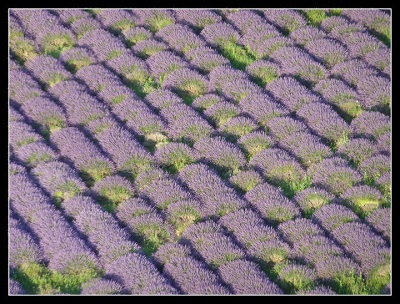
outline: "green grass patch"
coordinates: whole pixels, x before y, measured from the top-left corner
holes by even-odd
[[[228,42],[228,43],[220,45],[220,50],[223,56],[227,58],[235,69],[245,70],[246,66],[250,64],[256,60],[256,58],[253,54],[248,51],[244,47],[239,45],[234,42]]]
[[[303,13],[311,25],[316,26],[314,27],[319,27],[322,21],[326,19],[327,17],[324,10],[302,10]]]

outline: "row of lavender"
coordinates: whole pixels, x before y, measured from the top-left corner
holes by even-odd
[[[209,146],[208,149],[206,144],[206,151],[207,149],[209,150],[202,153],[212,154],[210,155],[213,156],[212,153],[213,153],[213,149],[215,149],[215,147],[218,147],[218,144],[221,145],[221,142],[220,141],[214,142],[213,141],[207,145]],[[213,206],[213,204],[215,205],[215,202],[218,202],[218,197],[216,197],[211,199],[211,203],[208,204],[212,207],[213,207],[213,209],[209,211],[206,209],[208,211],[207,214],[218,214],[217,210],[215,206]],[[231,203],[229,208],[228,207],[228,211],[231,207],[232,211],[240,207],[241,205],[240,203],[232,201],[234,202],[232,203]],[[183,107],[185,105],[181,104],[182,107],[176,107],[175,106],[175,111],[170,111],[173,112],[175,115],[177,109],[181,108],[181,113],[185,113],[182,111],[190,112],[188,107]],[[223,159],[223,155],[218,156],[215,156],[214,160],[212,160],[210,161],[218,164],[218,159]],[[91,83],[93,84],[89,84],[89,87],[95,90],[96,90],[98,86],[100,83]],[[218,191],[218,195],[224,195],[226,198],[227,192],[225,191]],[[200,116],[196,115],[194,111],[193,117],[190,117],[190,118],[192,122],[194,117],[195,117],[200,120]],[[236,173],[235,170],[237,166],[235,163],[233,168],[231,168],[233,173]],[[206,133],[208,132],[208,134],[210,133],[207,129],[206,132],[199,132],[202,137],[204,136],[204,135],[200,133]],[[230,150],[226,147],[230,145],[227,145],[222,143],[222,145],[224,148]],[[168,113],[167,111],[167,115],[166,115],[160,111],[160,112],[164,117],[168,117]],[[156,138],[163,138],[163,136],[158,136],[161,134],[157,134]],[[240,158],[240,157],[241,156],[236,156],[239,157],[239,161],[237,161],[235,162],[241,164]],[[199,147],[204,147],[204,145],[198,144]],[[179,120],[180,117],[175,118],[174,116],[173,119],[175,119]],[[223,210],[221,215],[223,215],[226,210]],[[136,124],[132,124],[132,128],[134,128]],[[210,200],[207,195],[207,197],[204,199],[207,200],[207,198],[210,202]],[[222,209],[226,209],[226,206],[222,206]],[[149,138],[154,138],[154,134],[150,134],[153,135]],[[233,134],[234,141],[236,140],[235,138],[235,134]],[[227,151],[229,152],[224,152],[227,153],[232,153],[232,151]],[[253,174],[253,176],[256,176],[255,178],[257,181],[257,177],[256,175]],[[238,155],[239,151],[235,151],[237,155]],[[269,221],[271,221],[271,217],[269,215]],[[276,130],[279,131],[279,127],[277,127]],[[231,136],[228,136],[228,138],[232,138],[232,134]],[[232,146],[231,150],[236,148]],[[196,194],[198,194],[199,190],[196,191]],[[237,92],[233,92],[233,94],[237,94]],[[167,119],[168,123],[170,123],[171,119],[168,122],[168,118]],[[189,135],[193,134],[193,132],[192,131]],[[71,150],[70,152],[66,152],[69,153],[73,153]],[[200,77],[196,75],[197,78],[201,78]],[[176,127],[174,126],[175,128],[170,128],[172,129],[176,129]],[[225,134],[221,132],[222,134],[226,135],[227,131]],[[186,149],[186,153],[188,151],[187,147]],[[172,136],[168,134],[170,138]],[[145,140],[148,140],[148,138],[145,138]],[[193,139],[195,140],[199,139],[197,138]],[[161,139],[162,142],[165,139]],[[105,83],[103,82],[103,83],[100,84],[102,85]],[[249,132],[252,130],[251,127]],[[189,73],[191,72],[187,72],[185,73]],[[233,103],[232,106],[233,107],[234,107]],[[151,98],[147,98],[150,99],[151,101]],[[201,98],[200,101],[198,102],[201,102]],[[160,150],[157,151],[161,151],[161,148]],[[110,85],[109,85],[110,87],[112,86]],[[174,87],[171,88],[174,89]],[[206,98],[203,99],[206,100]],[[159,130],[160,129],[156,130],[159,131]],[[160,206],[162,206],[161,203]],[[179,58],[178,56],[178,58],[177,61]],[[178,113],[180,112],[179,110]],[[158,153],[161,154],[163,153]],[[252,93],[254,93],[253,91]],[[258,91],[257,93],[259,93]],[[183,96],[185,96],[184,94]],[[204,95],[203,97],[205,97]],[[255,128],[254,126],[253,128]],[[191,140],[193,140],[192,138]],[[182,147],[181,149],[183,149]],[[198,150],[200,150],[199,148]],[[162,63],[162,60],[161,61]],[[193,73],[192,74],[193,76]],[[111,79],[111,76],[110,77]],[[250,86],[251,88],[251,85]],[[103,91],[103,88],[102,89]],[[168,165],[168,162],[167,163]]]

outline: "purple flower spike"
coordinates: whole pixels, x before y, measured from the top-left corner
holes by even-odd
[[[200,37],[194,33],[191,29],[186,26],[178,25],[177,26],[173,25],[160,31],[157,35],[167,42],[171,48],[178,52],[182,53],[186,53],[192,50],[205,45],[205,41]]]
[[[359,82],[368,77],[372,75],[377,75],[377,71],[375,69],[371,68],[363,61],[356,59],[352,59],[345,62],[337,64],[336,66],[332,68],[331,73],[334,76],[341,78],[346,81],[352,86],[356,86]]]
[[[327,230],[332,231],[338,227],[346,223],[350,222],[359,221],[358,217],[351,209],[346,207],[342,205],[332,203],[322,207],[313,214],[312,219],[317,223]]]
[[[250,295],[259,294],[283,294],[283,291],[264,274],[261,270],[258,265],[253,262],[245,260],[238,260],[231,262],[224,265],[219,268],[219,273],[222,279],[226,282],[231,285],[235,294],[252,294]]]
[[[250,74],[253,80],[260,85],[263,86],[278,78],[281,74],[281,69],[279,65],[275,63],[269,61],[263,60],[257,60],[250,64],[246,67],[246,72]]]
[[[321,261],[316,264],[316,269],[318,276],[323,279],[328,279],[333,280],[337,279],[340,280],[343,276],[347,276],[356,274],[357,276],[360,272],[360,269],[358,265],[350,259],[346,257],[340,256],[334,256],[329,259]]]
[[[390,172],[391,170],[391,157],[380,154],[377,155],[373,156],[363,161],[359,166],[359,171],[363,176],[366,181],[366,182],[370,183],[375,181],[384,174]]]
[[[296,29],[290,35],[291,38],[295,40],[298,44],[303,45],[304,45],[312,41],[313,41],[324,38],[327,34],[325,32],[313,26],[307,26]]]
[[[9,165],[9,175],[19,174],[26,173],[26,168],[24,166],[17,164],[13,162],[10,162]]]
[[[376,180],[375,183],[378,188],[385,197],[390,198],[391,194],[392,183],[391,172],[388,172],[383,174],[382,173],[381,177]]]
[[[360,136],[369,138],[377,140],[381,135],[386,133],[391,130],[390,117],[387,116],[379,112],[366,111],[353,120],[351,124],[351,128],[353,129],[354,134]]]
[[[314,187],[311,187],[299,192],[295,195],[294,200],[299,206],[307,218],[311,216],[317,210],[333,201],[336,197],[334,195],[322,189]]]
[[[349,52],[345,46],[340,43],[336,41],[331,39],[324,38],[322,39],[314,40],[307,43],[305,47],[308,51],[319,59],[329,68],[331,68],[337,64],[346,61],[349,57]]]
[[[268,9],[270,10],[264,10],[264,14],[267,20],[277,25],[281,28],[286,32],[290,33],[299,28],[306,26],[306,21],[302,15],[298,12],[294,10],[279,10],[273,9],[275,10]]]
[[[336,147],[340,147],[344,143],[346,143],[351,135],[351,131],[350,127],[332,108],[332,107],[326,104],[318,102],[314,102],[303,105],[296,113],[300,118],[304,119],[310,128],[319,135],[325,138],[334,143]]]
[[[147,39],[149,40],[144,40],[137,43],[132,49],[136,55],[137,54],[140,57],[144,59],[145,59],[158,53],[158,52],[165,51],[168,49],[168,45],[166,43],[162,42],[152,39]]]
[[[386,48],[381,48],[374,51],[369,52],[365,57],[365,61],[375,67],[381,70],[381,71],[388,72],[387,67],[390,71],[391,67],[391,62],[390,49]],[[390,72],[388,73],[390,76]]]
[[[136,20],[135,16],[126,11],[122,10],[117,10],[103,9],[96,15],[105,26],[118,33],[119,32],[125,30],[127,30],[135,26],[136,22]]]
[[[34,75],[42,82],[50,87],[51,87],[61,81],[64,81],[72,78],[72,74],[68,72],[60,62],[56,59],[52,57],[46,55],[42,55],[36,57],[33,59],[26,62],[25,65],[30,72]]]
[[[249,170],[245,171],[242,171],[231,177],[229,180],[232,185],[240,191],[245,193],[249,191],[255,187],[256,186],[262,183],[263,180],[259,173],[253,170]]]
[[[380,207],[383,198],[380,192],[374,188],[369,186],[363,185],[361,186],[356,186],[349,189],[341,196],[345,203],[347,205],[356,213],[361,216],[364,217],[373,211]]]
[[[386,78],[382,77],[370,76],[360,81],[357,86],[357,89],[365,103],[365,107],[368,109],[376,109],[388,114],[390,113],[391,103],[391,85],[390,81]]]
[[[45,140],[39,135],[35,132],[31,126],[23,122],[10,122],[9,125],[9,145],[14,149],[18,149],[18,148],[31,143],[43,141]]]
[[[118,282],[111,280],[106,279],[102,279],[98,278],[100,279],[95,279],[85,282],[82,286],[81,294],[86,295],[105,295],[122,294],[123,292],[123,288]]]
[[[255,208],[260,212],[262,216],[266,221],[272,225],[276,225],[283,222],[296,218],[300,216],[300,211],[298,207],[293,204],[290,200],[285,197],[280,189],[266,183],[264,183],[255,187],[251,190],[246,193],[245,197],[251,204]]]
[[[95,63],[96,59],[94,53],[86,48],[76,47],[61,53],[60,59],[66,66],[70,71],[74,73],[84,66],[87,66]]]
[[[233,69],[233,68],[228,65],[219,66],[212,70],[209,75],[210,82],[209,85],[209,91],[211,91],[215,90],[218,92],[222,91],[221,90],[223,85],[230,82],[234,80],[240,80],[247,79],[247,75],[242,71]]]
[[[151,32],[143,27],[132,27],[130,28],[124,29],[122,32],[124,37],[132,46],[135,45],[140,42],[146,40],[151,39],[153,35],[152,34]]]
[[[255,243],[249,248],[248,253],[252,256],[259,262],[263,265],[267,265],[268,266],[281,263],[287,261],[288,257],[290,256],[292,251],[290,247],[287,243],[283,242],[277,238],[265,241],[259,241]]]
[[[235,30],[233,26],[227,23],[223,22],[219,22],[209,25],[205,26],[201,32],[201,34],[207,42],[214,46],[221,46],[226,43],[236,43],[240,37],[239,33]]]
[[[89,13],[83,10],[76,9],[70,10],[64,10],[60,9],[62,10],[57,10],[57,13],[62,21],[68,24],[72,24],[76,21],[80,19],[82,19],[90,17]]]
[[[178,258],[190,257],[191,255],[191,251],[189,247],[185,245],[183,245],[176,243],[174,243],[170,242],[172,243],[167,243],[159,247],[159,249],[153,254],[151,258],[155,261],[155,263],[161,266],[163,266],[168,263],[170,263],[173,259]]]
[[[339,148],[337,152],[338,154],[343,156],[358,166],[362,162],[373,155],[379,151],[376,146],[371,140],[362,138],[356,138],[351,140]]]
[[[191,60],[191,64],[198,68],[202,71],[206,73],[208,73],[218,66],[229,64],[229,60],[219,54],[215,54],[205,53],[207,54],[202,54],[198,55]]]
[[[335,28],[342,25],[346,25],[349,23],[347,19],[341,16],[330,16],[322,21],[321,24],[321,29],[322,29],[327,32],[330,32]]]
[[[224,126],[220,128],[220,132],[228,141],[235,142],[241,137],[244,136],[258,128],[258,126],[251,118],[245,117],[235,117],[231,119],[230,119]]]
[[[150,69],[152,74],[155,78],[160,80],[160,83],[162,83],[164,79],[174,71],[180,69],[188,67],[188,63],[181,58],[175,55],[169,51],[160,51],[147,59],[146,62]]]
[[[223,101],[223,98],[218,95],[214,94],[206,94],[197,98],[193,101],[192,106],[194,108],[198,111],[202,111],[206,110],[212,106],[218,103]]]
[[[12,226],[9,230],[9,237],[11,241],[9,249],[9,261],[10,267],[15,268],[24,264],[39,263],[43,259],[41,250],[38,244],[34,240],[30,234],[23,230]]]
[[[214,12],[210,10],[176,10],[175,12],[177,19],[178,20],[182,22],[186,23],[200,30],[204,28],[205,26],[213,24],[219,22],[223,21],[222,20],[221,16]]]
[[[114,86],[121,83],[120,79],[114,74],[108,70],[103,66],[99,64],[95,64],[97,65],[92,65],[81,68],[76,74],[76,78],[77,77],[81,79],[94,91],[99,92],[109,86]]]
[[[237,211],[230,213],[220,218],[219,223],[223,226],[228,229],[231,234],[240,244],[246,248],[250,248],[254,244],[259,241],[266,241],[276,239],[278,239],[278,234],[272,227],[265,225],[263,220],[257,213],[250,209],[242,209]]]
[[[390,240],[391,236],[391,209],[389,208],[379,208],[367,216],[366,221],[377,231],[383,235],[386,239]]]
[[[238,142],[239,146],[245,152],[246,156],[251,157],[264,150],[273,147],[275,144],[275,140],[271,137],[265,134],[265,132],[261,131],[254,131],[240,138]]]
[[[26,294],[26,291],[25,291],[20,283],[10,278],[9,281],[9,294],[13,295]]]
[[[80,39],[88,32],[98,29],[100,29],[102,25],[101,24],[98,20],[90,18],[81,18],[71,24],[71,28],[76,35],[78,39]]]
[[[58,157],[55,151],[46,144],[42,142],[34,142],[21,147],[15,151],[15,155],[26,164],[30,168],[38,166],[39,164],[43,164],[54,160]]]
[[[159,162],[161,164],[169,171],[173,173],[180,171],[184,167],[189,164],[195,162],[196,158],[191,148],[184,144],[180,143],[170,143],[158,149],[157,149],[154,155]]]
[[[296,294],[301,295],[333,295],[337,294],[330,288],[325,286],[320,285],[312,289],[302,290],[297,291]]]
[[[271,118],[266,126],[272,136],[280,140],[282,140],[290,136],[295,134],[304,132],[308,132],[307,126],[303,122],[294,119],[290,117],[285,116],[283,117],[277,117]]]
[[[292,244],[294,244],[301,240],[304,237],[308,237],[319,236],[317,235],[323,236],[324,234],[323,230],[317,225],[312,222],[311,220],[303,218],[298,218],[298,219],[287,221],[282,223],[278,226],[278,230],[283,236],[286,239]]]
[[[176,294],[177,292],[161,274],[157,271],[156,267],[143,256],[135,253],[131,253],[121,257],[117,260],[107,266],[107,274],[119,277],[124,287],[128,289],[131,294]]]
[[[236,79],[226,83],[222,86],[222,92],[226,97],[230,99],[236,104],[240,103],[241,101],[247,97],[252,94],[261,94],[263,93],[259,86],[256,85],[252,82],[248,80],[240,79]]]
[[[315,270],[304,265],[296,264],[290,264],[285,267],[279,272],[278,278],[283,288],[285,288],[288,292],[292,292],[297,291],[303,289],[309,289],[316,285],[315,284],[317,279],[317,274]]]
[[[132,10],[132,13],[138,17],[137,25],[145,26],[151,30],[149,31],[155,32],[159,32],[164,28],[170,26],[174,26],[175,18],[171,10],[149,10]]]
[[[185,294],[196,294],[200,295],[209,294],[230,294],[229,290],[221,284],[220,279],[202,263],[189,256],[187,257],[178,257],[173,259],[164,266],[163,274],[173,279],[179,288]]]
[[[213,123],[215,126],[219,127],[224,125],[231,119],[236,116],[240,114],[240,108],[232,103],[225,101],[220,101],[206,110],[204,111],[204,115],[210,119]]]
[[[147,197],[153,202],[154,202],[157,208],[162,209],[166,209],[171,204],[183,200],[188,199],[192,196],[188,192],[183,189],[179,184],[172,180],[166,179],[159,179],[161,180],[156,180],[149,184],[146,188],[142,193]]]

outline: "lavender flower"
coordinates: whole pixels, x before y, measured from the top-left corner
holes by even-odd
[[[229,290],[224,286],[223,286],[218,278],[214,273],[207,269],[205,265],[191,257],[178,257],[173,259],[168,263],[164,267],[163,273],[168,277],[171,277],[176,283],[180,290],[181,290],[186,294],[230,294]]]
[[[97,15],[97,16],[104,25],[109,28],[113,31],[117,33],[118,33],[124,30],[127,30],[134,27],[136,22],[135,18],[133,15],[126,11],[122,10],[112,10],[102,9]]]
[[[387,48],[379,48],[379,49],[369,52],[364,58],[366,62],[382,71],[386,72],[388,67],[389,72],[391,68],[391,61],[390,50]],[[390,76],[390,71],[389,73],[388,73]]]
[[[182,68],[189,67],[186,61],[169,51],[161,51],[149,57],[146,61],[150,69],[153,76],[158,79],[161,84],[165,78],[174,71]]]
[[[125,39],[129,42],[131,46],[133,46],[142,41],[150,39],[153,35],[150,31],[143,27],[133,27],[125,29],[122,32]]]
[[[153,33],[161,30],[169,25],[173,24],[175,21],[173,14],[170,10],[132,10],[133,14],[137,15],[139,19],[138,21],[138,25],[143,25],[149,28]]]
[[[219,22],[223,21],[222,20],[221,16],[214,12],[210,10],[176,10],[175,12],[177,19],[178,20],[182,22],[186,23],[194,27],[199,30],[203,29],[205,26],[213,24]]]
[[[286,46],[287,47],[282,47],[274,52],[270,57],[279,62],[282,67],[282,71],[283,73],[292,75],[301,79],[307,83],[312,86],[319,81],[326,78],[328,74],[327,70],[325,69],[323,65],[317,62],[309,55],[298,47]]]
[[[305,26],[299,28],[290,33],[290,38],[294,39],[297,43],[304,46],[305,45],[310,42],[320,39],[324,38],[326,35],[326,33],[320,29],[317,28],[313,26]],[[323,23],[326,19],[322,22]],[[322,28],[322,23],[321,26]]]
[[[236,104],[240,103],[242,100],[252,94],[261,94],[263,93],[259,86],[256,85],[252,82],[246,79],[236,79],[229,82],[224,83],[221,87],[222,88],[222,92],[226,97],[230,99]]]
[[[392,239],[391,238],[391,209],[389,208],[378,208],[378,209],[372,212],[366,217],[366,221],[377,231],[384,237],[388,240]]]
[[[389,117],[381,113],[377,112],[370,111],[366,111],[360,115],[352,121],[351,126],[355,135],[361,136],[374,139],[378,139],[381,135],[391,130],[390,119]]]
[[[348,141],[348,138],[351,134],[351,130],[348,124],[328,105],[318,102],[314,102],[307,104],[303,105],[296,113],[299,117],[304,119],[311,129],[321,136],[325,138],[334,143],[335,147],[340,147],[344,143]]]
[[[135,253],[131,253],[121,257],[111,264],[107,265],[107,274],[119,277],[124,287],[128,289],[133,294],[173,294],[177,293],[176,289],[172,287],[166,279],[157,271],[156,267],[143,256]]]
[[[301,295],[332,295],[336,294],[331,288],[321,285],[318,286],[312,289],[302,290],[297,291],[296,294]]]
[[[38,166],[39,164],[43,164],[55,160],[57,156],[53,149],[49,147],[49,146],[42,142],[34,142],[21,147],[15,151],[16,156],[22,161],[30,168]]]
[[[15,268],[24,264],[35,263],[39,263],[43,259],[41,250],[39,246],[35,241],[30,234],[23,230],[16,228],[11,227],[9,230],[10,245],[9,250],[9,266]]]
[[[29,71],[33,73],[40,81],[51,87],[61,81],[67,80],[72,78],[72,74],[70,74],[58,60],[49,56],[45,55],[40,55],[26,62],[25,65]]]
[[[143,215],[150,214],[156,214],[156,209],[147,203],[147,202],[140,198],[131,198],[127,200],[122,202],[118,205],[116,214],[118,219],[119,219],[124,222],[128,223],[136,217],[139,217]]]
[[[308,51],[315,56],[321,60],[329,68],[331,68],[337,64],[346,61],[349,57],[349,52],[345,46],[338,42],[332,39],[323,38],[321,39],[315,40],[308,42],[305,46]],[[351,46],[350,51],[351,53]]]
[[[205,26],[201,32],[201,36],[209,43],[214,46],[218,46],[222,47],[225,43],[235,43],[239,40],[240,36],[238,32],[234,28],[234,27],[227,23],[223,22],[216,23]]]
[[[271,240],[265,241],[259,241],[255,243],[248,249],[248,253],[264,266],[270,266],[275,264],[279,264],[285,262],[291,254],[291,249],[288,244],[276,238]]]
[[[281,140],[286,138],[292,135],[308,131],[306,125],[302,122],[286,116],[281,117],[277,117],[271,118],[266,126],[272,136]]]
[[[350,222],[359,221],[358,217],[351,209],[346,207],[342,205],[332,203],[322,207],[313,213],[312,220],[314,221],[330,232],[342,225]]]
[[[292,111],[296,111],[304,105],[304,104],[318,101],[321,99],[316,95],[314,94],[299,82],[295,79],[291,77],[281,77],[281,78],[274,80],[267,85],[267,89],[280,101]]]
[[[226,141],[221,138],[215,137],[217,138],[205,138],[195,143],[194,147],[198,152],[201,157],[208,162],[212,164],[229,175],[235,174],[239,169],[245,165],[246,161],[244,156],[238,148],[234,145]]]
[[[128,127],[129,127],[139,135],[143,136],[147,139],[155,139],[158,137],[162,137],[166,127],[164,123],[160,118],[160,117],[151,112],[151,110],[144,104],[138,101],[125,100],[127,101],[122,102],[115,107],[113,112],[121,119],[125,122]]]
[[[21,108],[31,122],[33,121],[41,126],[41,131],[46,134],[53,132],[62,128],[66,126],[66,116],[62,108],[49,99],[47,98],[38,97],[27,100]]]
[[[25,167],[14,162],[10,162],[9,165],[9,175],[19,174],[26,173],[26,171]]]
[[[71,28],[76,35],[78,39],[81,39],[85,34],[94,30],[102,28],[101,27],[101,23],[95,19],[89,18],[81,18],[71,24]]]
[[[53,133],[51,136],[51,140],[55,143],[60,151],[60,153],[72,160],[77,167],[81,172],[86,180],[90,182],[100,180],[109,175],[111,175],[114,170],[114,165],[105,157],[102,154],[98,148],[76,128],[69,127]]]
[[[219,273],[221,276],[221,278],[231,286],[235,294],[283,294],[282,290],[265,275],[261,270],[258,265],[253,262],[245,260],[238,260],[231,262],[224,265],[219,268]]]
[[[232,185],[241,192],[245,193],[249,191],[255,187],[256,186],[262,183],[263,180],[261,176],[256,171],[252,170],[248,170],[246,171],[242,171],[231,177],[229,180]]]
[[[285,197],[280,189],[266,183],[262,183],[252,189],[253,190],[248,191],[244,197],[249,201],[251,205],[259,211],[264,219],[270,224],[274,226],[278,224],[295,218],[300,216],[300,212],[297,206],[296,206],[290,201]]]
[[[370,76],[360,81],[357,86],[357,89],[364,101],[366,109],[376,109],[381,111],[386,114],[390,115],[391,103],[391,89],[390,80],[383,77]]]
[[[222,135],[229,141],[235,142],[241,137],[253,131],[258,128],[258,125],[251,119],[247,117],[235,117],[231,119],[225,124],[220,129],[221,135]]]
[[[122,55],[112,59],[108,61],[108,65],[119,74],[124,76],[124,78],[131,82],[136,82],[142,85],[148,78],[150,73],[148,68],[146,62],[128,53]]]
[[[132,103],[136,106],[140,108],[147,108],[146,104],[143,103],[137,96],[132,89],[131,89],[121,84],[114,86],[109,86],[105,88],[100,92],[99,91],[98,96],[102,98],[106,103],[113,107],[124,102],[128,101]]]
[[[14,295],[22,294],[26,294],[26,291],[25,291],[20,283],[10,278],[9,281],[9,294]]]
[[[245,98],[240,101],[240,105],[244,113],[248,114],[252,117],[261,125],[265,126],[271,118],[282,116],[289,113],[287,109],[279,104],[267,94],[251,93]]]
[[[315,236],[306,236],[294,244],[293,253],[296,258],[306,263],[315,264],[323,260],[327,260],[333,256],[341,256],[344,254],[342,249],[331,240],[323,235],[317,235]]]
[[[173,203],[170,204],[167,209],[167,218],[170,223],[175,227],[175,234],[179,236],[187,227],[198,221],[202,218],[203,208],[202,204],[198,201],[189,199],[190,200],[184,200]]]
[[[267,20],[278,25],[285,33],[290,33],[297,29],[306,25],[306,21],[301,14],[294,10],[277,10],[264,10],[264,14]]]
[[[220,101],[206,110],[204,111],[204,115],[210,119],[213,123],[214,125],[218,127],[222,126],[228,122],[231,119],[236,116],[240,114],[240,108],[232,103],[225,101]]]
[[[382,174],[375,182],[376,185],[381,192],[386,198],[390,198],[391,196],[391,172],[387,172],[387,173]]]
[[[92,295],[103,295],[122,294],[123,292],[123,287],[117,282],[113,280],[103,279],[93,279],[82,284],[82,287],[81,294]]]
[[[279,272],[278,279],[281,283],[282,287],[289,293],[293,293],[302,289],[309,289],[315,286],[317,278],[317,275],[315,270],[306,266],[298,264],[289,264]]]
[[[334,39],[343,40],[356,34],[362,33],[366,31],[366,28],[361,24],[347,21],[342,24],[339,24],[332,29],[330,33],[330,34]]]
[[[334,29],[339,26],[346,25],[349,23],[347,19],[341,16],[330,16],[322,21],[320,26],[321,26],[322,29],[327,32],[331,32]]]
[[[217,53],[213,54],[208,53],[204,54],[200,54],[195,57],[191,60],[191,64],[200,69],[202,72],[207,73],[211,72],[212,70],[218,66],[225,65],[229,63],[229,60]]]
[[[360,58],[364,57],[371,52],[382,48],[386,48],[385,44],[380,41],[371,35],[364,33],[355,33],[354,35],[343,38],[343,39],[348,46],[349,52],[352,58]]]
[[[289,196],[293,195],[293,191],[300,189],[305,179],[305,171],[294,158],[285,151],[277,148],[270,148],[272,149],[267,149],[259,153],[252,157],[249,163],[250,167],[261,170],[264,176],[273,184],[281,186]]]
[[[89,32],[88,32],[80,39],[79,44],[81,46],[90,48],[96,55],[100,61],[106,61],[119,56],[128,52],[124,44],[110,33],[102,29],[95,29]]]
[[[320,278],[333,281],[339,283],[341,279],[347,276],[357,275],[361,272],[359,266],[350,259],[346,257],[340,256],[334,256],[329,259],[321,261],[316,264],[316,269],[317,273]]]
[[[211,126],[207,122],[207,121],[200,117],[191,117],[183,116],[178,119],[173,123],[169,125],[168,133],[173,139],[187,143],[191,145],[201,139],[209,136],[213,130]]]
[[[41,136],[36,133],[31,126],[23,122],[9,122],[9,145],[14,149],[18,149],[18,148],[31,143],[38,142],[44,140]]]
[[[204,39],[202,39],[194,33],[193,33],[191,29],[183,25],[172,25],[165,28],[156,34],[168,43],[170,47],[178,52],[182,53],[186,53],[194,49],[205,45]]]
[[[156,150],[155,154],[154,154],[159,163],[163,165],[166,169],[172,173],[175,173],[179,171],[185,166],[189,164],[195,162],[196,158],[191,148],[184,144],[180,143],[170,143]]]
[[[322,207],[328,204],[334,200],[335,196],[328,192],[322,189],[314,187],[311,187],[295,194],[294,200],[298,205],[303,212],[306,218],[312,217],[310,216]]]
[[[339,77],[343,79],[348,82],[351,86],[355,86],[363,79],[372,75],[378,75],[375,69],[369,68],[367,64],[363,61],[356,59],[352,59],[342,63],[337,64],[336,66],[332,68],[331,73],[334,76]]]
[[[104,204],[105,207],[114,210],[118,204],[119,204],[123,201],[127,200],[133,195],[134,191],[129,181],[122,177],[118,176],[109,176],[98,182],[91,188],[99,197],[100,202]]]
[[[76,78],[77,77],[81,79],[94,91],[99,92],[106,88],[108,86],[114,86],[120,83],[119,78],[108,70],[103,66],[99,64],[95,64],[97,65],[92,65],[81,68],[76,74]]]
[[[77,9],[70,10],[66,10],[60,9],[62,10],[57,10],[57,13],[61,20],[66,23],[68,24],[72,24],[76,22],[75,21],[82,19],[84,19],[90,17],[89,13],[85,11]]]
[[[363,176],[366,182],[368,183],[372,183],[375,181],[384,174],[391,171],[391,158],[387,156],[380,154],[373,156],[363,161],[359,166],[359,171]]]
[[[275,144],[275,140],[271,137],[267,135],[262,131],[255,131],[241,137],[238,142],[240,148],[245,152],[246,156],[251,157],[264,150],[268,148],[270,148]]]
[[[162,42],[152,39],[147,39],[149,40],[144,40],[137,43],[132,49],[138,56],[144,59],[145,59],[158,53],[158,52],[165,51],[168,49],[168,45],[166,43]]]
[[[314,224],[311,220],[303,218],[298,218],[298,219],[287,221],[283,223],[278,226],[278,230],[283,236],[287,240],[292,244],[299,242],[304,237],[311,237],[320,235],[324,235],[323,231],[318,225]]]
[[[155,180],[150,184],[146,187],[142,193],[152,201],[154,202],[157,208],[161,209],[165,209],[172,203],[173,203],[190,198],[190,194],[186,191],[177,183],[173,180],[167,179],[158,179],[160,180]]]
[[[151,257],[154,262],[158,265],[163,266],[168,263],[170,263],[173,259],[178,258],[190,257],[191,253],[191,251],[189,247],[185,245],[180,244],[171,242],[172,243],[167,243],[159,247],[159,248]]]
[[[286,37],[281,36],[274,30],[269,30],[265,33],[261,32],[262,33],[256,32],[254,35],[257,37],[248,37],[244,36],[242,40],[245,41],[245,40],[250,41],[246,44],[250,50],[255,56],[258,60],[263,58],[268,59],[273,53],[282,48],[292,46],[293,46],[295,42]]]
[[[233,68],[228,65],[223,65],[217,67],[210,72],[209,75],[210,82],[209,83],[209,91],[213,91],[214,90],[218,92],[220,92],[222,88],[223,85],[230,82],[234,80],[240,80],[247,79],[247,75],[242,71],[233,69]]]
[[[96,201],[91,197],[79,194],[71,198],[65,200],[62,204],[62,209],[68,216],[69,217],[74,219],[75,218],[81,213],[85,213],[85,212],[94,210],[97,211],[102,211],[102,209],[100,205],[96,203]]]
[[[225,227],[229,232],[240,244],[246,248],[250,247],[255,243],[259,241],[266,241],[276,239],[278,239],[278,234],[272,227],[265,225],[263,219],[254,211],[250,209],[246,208],[225,215],[219,219],[218,223]]]
[[[18,105],[22,105],[25,101],[30,99],[30,98],[42,96],[46,96],[46,93],[41,89],[39,84],[29,75],[25,72],[21,70],[11,70],[9,74],[9,86],[10,96]]]
[[[357,138],[349,140],[349,142],[341,146],[338,150],[338,154],[346,158],[357,166],[365,160],[377,153],[377,148],[371,140],[362,138]]]
[[[194,108],[198,111],[202,111],[206,110],[216,104],[223,101],[222,97],[218,96],[220,95],[212,94],[207,94],[200,96],[193,101],[192,106]]]
[[[275,63],[269,61],[263,60],[257,60],[247,66],[246,68],[246,72],[249,73],[253,80],[258,84],[263,87],[268,84],[272,81],[278,78],[281,74],[281,70],[279,65]]]
[[[208,79],[191,69],[187,68],[183,68],[178,70],[177,70],[168,75],[164,82],[162,83],[162,87],[170,89],[183,99],[185,103],[190,104],[194,101],[193,100],[207,92],[208,84]]]
[[[146,96],[146,100],[153,106],[158,109],[162,109],[170,107],[172,105],[183,102],[182,99],[168,89],[159,89],[150,93]]]
[[[94,53],[86,48],[78,47],[77,47],[69,49],[61,54],[60,59],[72,73],[76,73],[80,68],[93,64],[97,61],[96,60]]]
[[[297,132],[291,135],[290,135],[279,142],[279,145],[289,151],[299,159],[301,164],[307,167],[324,159],[332,156],[332,152],[329,147],[322,143],[319,137],[307,132]]]

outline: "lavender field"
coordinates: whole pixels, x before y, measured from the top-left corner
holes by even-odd
[[[9,294],[156,295],[280,295],[391,294],[391,10],[334,9],[324,10],[231,9],[199,10],[135,9],[9,9]]]

